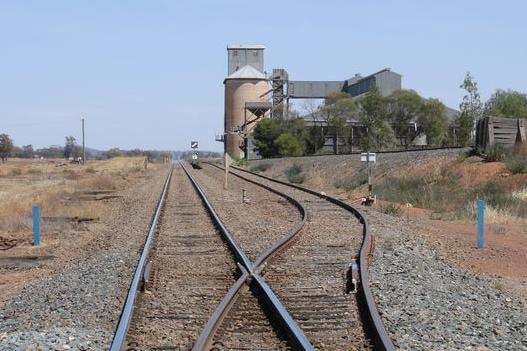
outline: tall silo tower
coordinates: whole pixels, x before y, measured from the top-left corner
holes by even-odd
[[[229,74],[224,81],[225,89],[225,135],[224,142],[225,151],[233,158],[244,158],[246,149],[244,142],[246,142],[245,138],[252,132],[255,124],[250,122],[263,116],[268,109],[267,102],[262,98],[269,92],[269,87],[267,78],[263,72],[263,51],[264,47],[260,45],[231,45],[227,46],[229,61]],[[261,108],[255,110],[254,106],[259,106],[260,103]]]

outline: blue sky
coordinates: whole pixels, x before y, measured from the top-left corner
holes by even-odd
[[[265,65],[268,72],[277,67],[286,68],[292,80],[344,80],[359,72],[364,75],[388,67],[403,75],[403,87],[415,90],[423,96],[438,98],[456,109],[463,95],[459,86],[466,71],[470,71],[478,82],[483,101],[497,88],[510,88],[527,93],[527,26],[525,18],[527,4],[524,0],[510,1],[363,1],[134,1],[60,1],[0,0],[0,133],[8,133],[18,145],[32,144],[37,147],[63,143],[66,135],[80,136],[80,118],[87,118],[87,146],[103,149],[115,146],[125,148],[188,149],[191,138],[199,140],[201,149],[221,150],[223,145],[214,141],[214,134],[223,130],[223,80],[227,73],[226,45],[230,43],[265,44]]]

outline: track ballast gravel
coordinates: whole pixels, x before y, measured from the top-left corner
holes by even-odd
[[[256,185],[231,177],[228,191],[223,190],[221,179],[222,172],[218,169],[206,164],[202,170],[193,170],[192,175],[196,178],[214,207],[242,249],[253,263],[262,253],[283,237],[302,219],[298,209],[282,197]],[[243,203],[242,189],[246,189],[246,203]]]
[[[146,293],[139,293],[135,306],[134,315],[127,339],[128,343],[133,342],[141,349],[157,349],[190,350],[198,336],[215,309],[238,276],[234,259],[221,237],[194,188],[180,166],[176,165],[173,174],[164,210],[149,258],[152,262],[151,284]]]
[[[17,295],[7,300],[0,308],[0,350],[105,350],[109,347],[145,237],[167,173],[167,167],[159,171],[149,173],[147,178],[121,193],[123,197],[113,199],[112,211],[100,232],[94,233],[92,241],[81,256],[60,257],[65,262],[50,275],[35,281],[20,290]]]
[[[452,266],[447,263],[444,256],[412,230],[403,218],[397,218],[380,213],[374,210],[366,210],[371,230],[376,236],[376,248],[370,271],[371,287],[377,301],[379,310],[387,328],[400,348],[404,350],[527,350],[527,305],[525,299],[502,291],[496,282],[489,278],[481,277]]]
[[[370,349],[370,342],[365,335],[355,295],[347,292],[347,276],[352,259],[358,254],[362,240],[362,226],[351,213],[325,200],[299,190],[284,185],[280,185],[246,173],[241,174],[285,193],[300,201],[308,210],[308,221],[293,244],[269,261],[264,271],[264,276],[266,280],[303,331],[316,348],[321,350]],[[222,179],[222,171],[212,166],[205,165],[203,170],[213,178],[218,186]],[[231,191],[237,192],[248,183],[230,175],[229,186]]]

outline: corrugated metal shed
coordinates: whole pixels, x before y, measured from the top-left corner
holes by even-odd
[[[396,91],[401,89],[401,75],[391,71],[388,67],[379,71],[365,77],[358,75],[350,79],[346,80],[343,90],[345,91],[354,97],[357,97],[368,92],[372,87],[376,86],[382,96],[387,96]]]

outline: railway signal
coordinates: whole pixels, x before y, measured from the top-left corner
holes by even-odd
[[[198,141],[193,141],[195,140],[191,141],[192,154],[191,157],[192,161],[191,162],[192,167],[196,169],[201,169],[201,167],[198,160]]]

